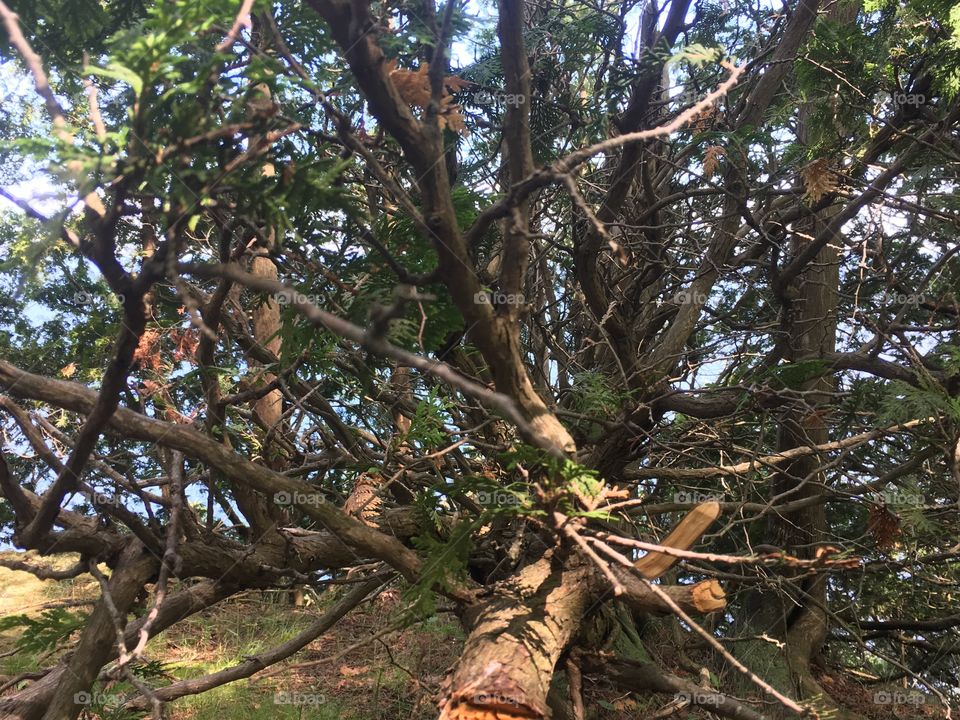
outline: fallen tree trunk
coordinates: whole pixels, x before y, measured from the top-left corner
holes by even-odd
[[[666,601],[650,588],[649,582],[677,562],[678,557],[658,552],[647,553],[633,568],[599,568],[593,559],[571,554],[562,559],[550,552],[498,587],[494,599],[463,618],[470,629],[462,655],[449,679],[441,703],[440,720],[507,720],[550,717],[547,699],[557,662],[577,636],[589,609],[614,595],[607,572],[612,572],[620,584],[620,598],[638,611],[661,614],[673,611]],[[661,590],[686,612],[701,614],[725,608],[725,594],[717,581],[709,580],[694,585],[665,587]],[[662,545],[684,550],[693,546],[719,514],[719,506],[713,502],[694,507],[673,529]]]
[[[548,556],[526,567],[516,577],[498,587],[497,596],[483,607],[473,622],[460,659],[447,683],[447,691],[441,706],[440,720],[512,720],[516,718],[548,718],[547,696],[556,663],[578,631],[595,587],[590,566],[561,563],[558,558]]]

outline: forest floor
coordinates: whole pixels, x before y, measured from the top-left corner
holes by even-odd
[[[413,627],[386,632],[399,623],[405,603],[398,591],[389,590],[345,616],[335,627],[288,660],[248,680],[237,681],[198,696],[183,697],[170,705],[170,720],[433,720],[437,715],[435,701],[447,669],[454,663],[462,646],[462,634],[454,616],[440,612]],[[293,607],[287,594],[246,592],[192,617],[152,640],[147,647],[148,664],[139,670],[149,684],[162,685],[175,680],[198,677],[223,669],[290,639],[315,620],[340,593],[335,589],[309,596],[304,607]],[[52,663],[76,638],[75,628],[99,595],[97,583],[87,575],[68,581],[42,581],[27,573],[0,568],[0,683]],[[585,687],[588,716],[600,720],[623,720],[657,716],[672,700],[663,695],[638,699],[618,692],[602,682]],[[95,688],[81,717],[85,720],[132,720],[145,715],[118,710],[116,701],[130,693],[130,684],[107,681]],[[903,708],[910,714],[897,713],[895,707],[869,703],[867,689],[833,676],[841,694],[854,701],[859,712],[874,720],[887,720],[900,717],[936,717],[917,707]],[[669,717],[687,720],[714,717],[703,711],[684,707]],[[28,632],[16,615],[39,623]],[[72,560],[44,561],[48,566],[69,567]],[[679,667],[670,667],[673,672],[696,679]]]

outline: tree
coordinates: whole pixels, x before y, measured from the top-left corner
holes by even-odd
[[[9,540],[43,555],[80,553],[74,573],[97,577],[103,596],[53,663],[0,699],[2,718],[77,718],[76,693],[89,691],[107,664],[131,683],[127,706],[161,716],[164,703],[249,676],[291,656],[388,583],[403,586],[412,623],[450,602],[464,626],[464,647],[439,699],[440,718],[584,718],[604,711],[584,708],[584,674],[636,693],[664,693],[723,717],[865,717],[852,689],[885,704],[891,688],[941,714],[958,698],[957,533],[960,480],[960,374],[956,184],[960,25],[955,10],[941,1],[792,3],[774,9],[740,2],[444,4],[401,2],[104,2],[89,16],[68,0],[43,6],[0,4],[10,49],[5,71],[33,82],[38,100],[3,109],[6,173],[30,167],[50,198],[4,190],[0,404],[6,425],[0,477]],[[361,581],[295,640],[206,678],[163,685],[137,675],[148,638],[244,589],[319,585],[347,575]],[[703,677],[694,683],[665,667],[663,646],[692,656]],[[46,577],[48,566],[8,561]],[[150,585],[149,613],[133,613]]]

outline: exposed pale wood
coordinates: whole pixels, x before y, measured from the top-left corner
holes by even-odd
[[[684,516],[668,535],[661,544],[672,548],[686,550],[694,545],[720,514],[721,509],[719,502],[711,501],[699,505]],[[667,555],[663,553],[651,552],[646,555],[635,563],[635,568],[645,577],[649,580],[660,576],[678,561],[677,557]]]

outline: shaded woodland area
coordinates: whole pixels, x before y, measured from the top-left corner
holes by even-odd
[[[960,243],[960,134],[960,8],[942,0],[626,0],[382,0],[101,0],[2,1],[0,139],[0,520],[5,548],[0,565],[45,580],[90,579],[94,599],[76,608],[0,618],[15,653],[41,648],[34,664],[0,684],[0,719],[171,718],[179,700],[273,673],[327,632],[354,638],[454,618],[455,659],[430,697],[440,720],[619,719],[602,689],[648,703],[644,717],[864,719],[950,717],[960,702]],[[170,677],[157,641],[250,591],[275,592],[304,623],[293,637],[195,678]],[[374,598],[390,597],[387,628],[365,627],[349,619]],[[320,719],[317,697],[289,690],[277,707]],[[113,697],[109,716],[89,700]]]

